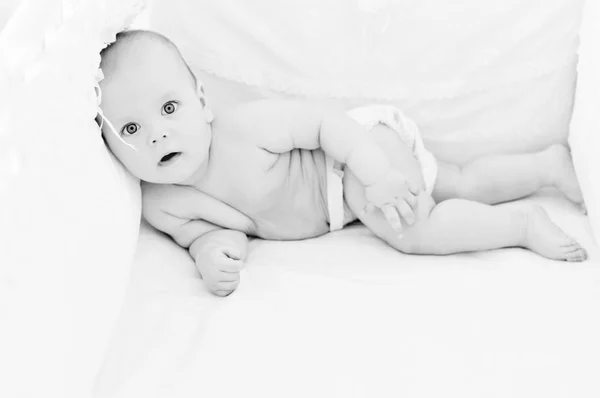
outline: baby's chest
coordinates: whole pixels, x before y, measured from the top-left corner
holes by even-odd
[[[239,182],[239,187],[244,187],[237,192],[235,207],[249,217],[254,223],[256,236],[272,239],[299,239],[317,236],[327,231],[327,220],[322,189],[323,182],[318,169],[313,161],[307,158],[300,160],[297,154],[284,154],[255,180],[249,178]]]
[[[320,224],[323,217],[323,202],[319,169],[309,151],[294,151],[278,155],[271,154],[269,158],[242,165],[232,169],[219,181],[228,183],[219,185],[220,192],[216,193],[221,199],[251,219],[256,227],[264,233],[258,235],[273,236],[280,234],[271,235],[272,231],[294,230],[293,235],[297,234],[297,230],[311,228],[316,223]]]
[[[251,214],[271,208],[285,197],[291,188],[288,183],[289,177],[288,170],[283,166],[279,155],[269,154],[269,156],[261,156],[232,158],[229,162],[217,167],[206,187],[215,197],[219,197],[225,202],[246,214]]]

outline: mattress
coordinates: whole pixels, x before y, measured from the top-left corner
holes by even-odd
[[[274,397],[557,397],[600,397],[600,318],[600,272],[598,253],[587,218],[576,207],[549,189],[531,197],[504,205],[542,204],[556,223],[581,242],[588,251],[590,260],[582,263],[556,262],[519,248],[444,256],[406,255],[392,250],[359,223],[315,239],[282,242],[254,239],[239,288],[227,298],[212,296],[205,288],[188,254],[167,237],[143,222],[127,297],[96,385],[97,397],[226,397],[249,396]]]

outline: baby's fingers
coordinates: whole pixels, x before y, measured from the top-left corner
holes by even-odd
[[[228,282],[220,282],[215,286],[214,293],[215,295],[223,297],[230,295],[239,285],[239,279],[238,281]]]
[[[240,273],[238,272],[233,272],[221,271],[218,276],[217,278],[218,282],[232,282],[239,281],[240,277]]]
[[[395,205],[400,215],[408,225],[413,225],[415,221],[415,216],[414,212],[409,204],[404,200],[399,200],[399,201],[395,203]]]
[[[391,205],[386,205],[381,208],[382,213],[383,213],[385,218],[395,231],[400,232],[402,231],[402,225],[399,213],[395,207]]]
[[[419,186],[415,183],[409,180],[407,180],[406,183],[409,190],[413,195],[417,195],[419,194],[421,190]]]
[[[415,208],[417,205],[418,200],[416,196],[410,193],[408,193],[404,198],[404,199],[411,209]]]
[[[228,261],[224,261],[224,262],[220,264],[219,268],[222,272],[229,273],[238,273],[244,268],[245,262],[240,260],[235,260],[231,259]]]
[[[366,204],[362,210],[360,216],[364,216],[364,215],[372,212],[373,211],[377,208],[373,203],[370,202]]]
[[[223,249],[223,254],[229,258],[235,260],[239,260],[242,258],[241,251],[239,248],[235,247],[227,247]]]

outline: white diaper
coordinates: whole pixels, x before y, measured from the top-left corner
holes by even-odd
[[[411,148],[420,166],[424,179],[426,192],[431,193],[435,184],[438,168],[437,162],[432,153],[425,149],[420,133],[416,124],[396,108],[390,105],[370,105],[349,110],[348,115],[362,125],[368,131],[378,124],[384,124],[396,131],[403,142]],[[339,163],[329,156],[326,156],[327,182],[327,194],[330,228],[330,232],[342,229],[344,225],[344,204],[342,178],[343,172]]]

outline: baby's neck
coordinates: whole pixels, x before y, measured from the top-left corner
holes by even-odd
[[[207,173],[210,155],[195,172],[189,177],[178,185],[182,185],[191,186],[198,188],[200,187]]]
[[[200,166],[192,175],[182,182],[177,185],[193,186],[199,189],[206,175],[209,168],[210,160],[212,159],[213,145],[212,135],[214,131],[212,128],[212,123],[210,123],[211,131],[211,139],[209,143],[208,154],[205,160]]]

